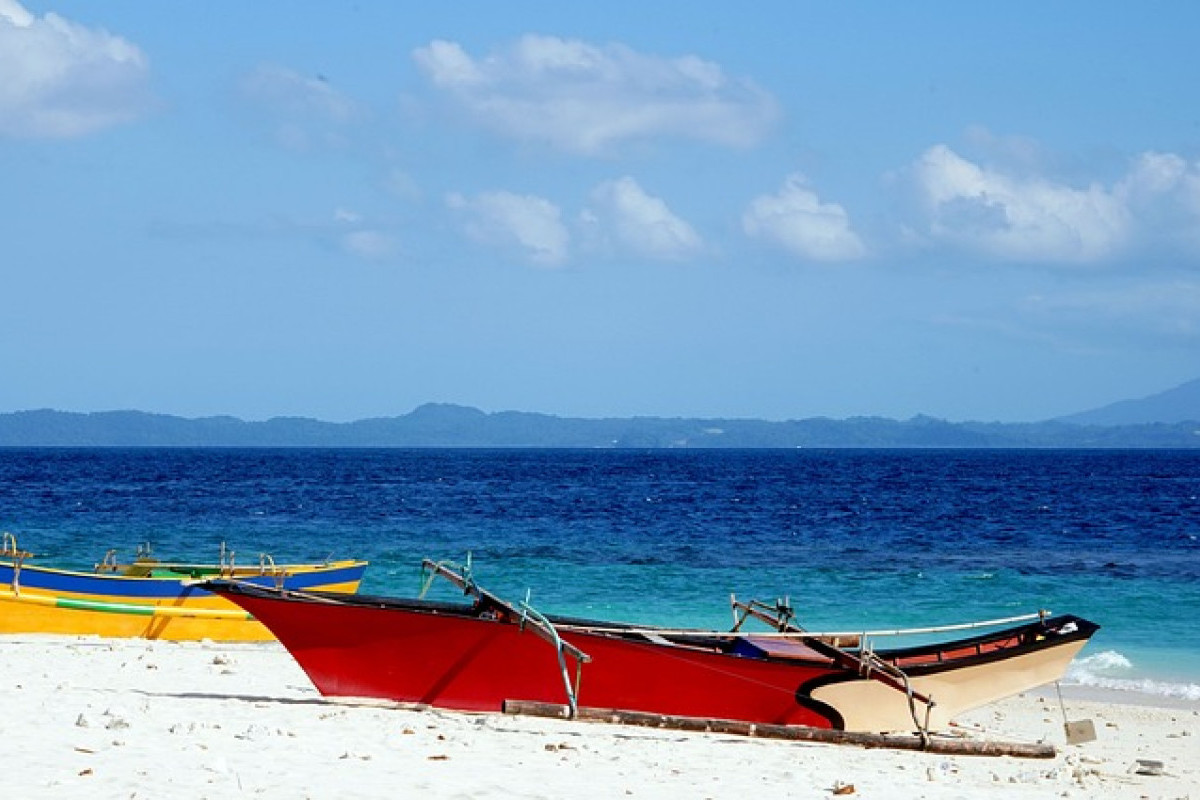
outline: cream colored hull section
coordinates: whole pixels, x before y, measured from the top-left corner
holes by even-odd
[[[933,700],[932,710],[920,701],[912,701],[918,720],[925,727],[928,709],[928,730],[941,730],[956,716],[964,712],[1060,679],[1072,659],[1087,642],[1081,640],[1043,650],[978,665],[920,676],[912,680],[913,690]],[[837,709],[843,718],[845,730],[863,732],[914,731],[916,727],[906,694],[874,680],[860,679],[821,686],[811,691],[810,697]]]

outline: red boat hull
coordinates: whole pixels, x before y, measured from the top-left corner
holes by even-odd
[[[506,700],[568,704],[564,675],[574,683],[577,669],[569,656],[563,669],[556,648],[530,629],[501,614],[479,613],[479,607],[364,597],[336,601],[218,583],[208,587],[240,605],[274,632],[323,695],[378,698],[467,711],[502,711]],[[728,646],[706,646],[703,634],[683,644],[596,622],[588,631],[572,621],[555,620],[562,639],[591,658],[581,669],[577,705],[664,714],[843,729],[851,712],[883,702],[897,706],[883,723],[871,718],[853,723],[880,730],[912,727],[904,692],[886,688],[810,648],[805,656],[756,655]],[[940,658],[911,669],[915,681],[956,683],[958,676],[979,672],[985,686],[997,678],[985,672],[1003,662],[1013,664],[1007,671],[1021,673],[1021,659],[1044,660],[1058,650],[1063,668],[1096,627],[1071,617],[1068,625],[1000,640],[1024,643],[993,651],[961,639],[972,655],[939,664]],[[1058,678],[1049,671],[1038,683]]]
[[[555,648],[529,630],[502,621],[393,609],[294,603],[239,595],[233,599],[274,632],[323,695],[373,697],[467,711],[501,711],[505,699],[565,704],[568,700]],[[579,704],[593,707],[635,709],[668,714],[744,719],[750,721],[830,727],[829,717],[797,703],[797,686],[837,671],[813,666],[764,661],[723,654],[674,648],[667,652],[659,645],[582,633],[566,633],[563,637],[593,659],[583,667],[579,689]],[[574,680],[574,663],[567,658],[568,674]]]

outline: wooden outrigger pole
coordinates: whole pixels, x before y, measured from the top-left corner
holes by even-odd
[[[505,700],[503,709],[506,714],[581,720],[666,729],[724,734],[794,741],[855,745],[867,748],[882,748],[920,751],[938,754],[982,756],[1007,756],[1044,759],[1056,757],[1056,748],[1051,744],[990,741],[936,736],[904,735],[858,732],[793,725],[754,723],[734,720],[701,718],[613,709],[578,707],[571,714],[569,708],[558,704],[518,700]]]

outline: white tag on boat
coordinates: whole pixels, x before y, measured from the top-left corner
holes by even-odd
[[[1073,745],[1094,741],[1097,739],[1094,723],[1090,718],[1085,720],[1071,721],[1064,723],[1064,727],[1067,743]]]

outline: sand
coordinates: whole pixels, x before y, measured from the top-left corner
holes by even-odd
[[[1200,798],[1200,705],[1165,708],[1067,696],[1067,717],[1094,721],[1098,740],[1075,746],[1065,744],[1062,711],[1053,687],[1004,701],[960,718],[957,730],[972,737],[1053,743],[1060,752],[1053,760],[937,755],[836,745],[785,742],[494,714],[464,714],[368,702],[323,700],[279,644],[173,643],[79,637],[0,637],[0,677],[6,690],[0,733],[5,755],[0,780],[6,798],[731,798],[761,800],[769,798]],[[1138,761],[1162,762],[1161,770]]]

